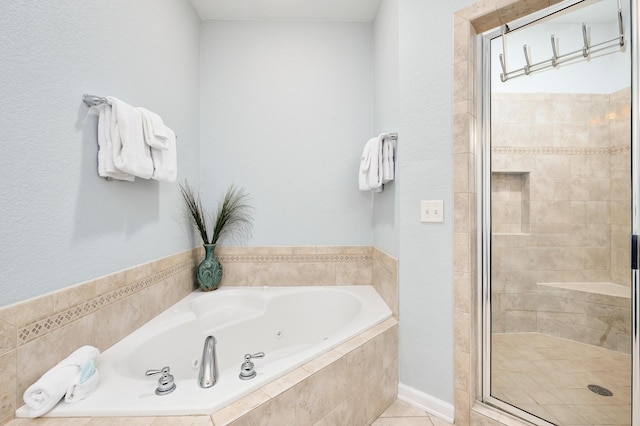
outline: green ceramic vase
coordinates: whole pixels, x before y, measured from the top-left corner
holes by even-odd
[[[196,278],[199,286],[202,291],[210,291],[215,290],[218,288],[223,275],[222,266],[215,255],[215,250],[216,244],[204,244],[205,254],[205,258],[198,266],[196,274]]]

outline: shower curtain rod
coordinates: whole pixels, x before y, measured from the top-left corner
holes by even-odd
[[[595,44],[590,44],[586,23],[582,23],[582,29],[583,47],[574,51],[558,56],[557,39],[555,35],[551,35],[552,58],[532,64],[529,51],[529,46],[524,44],[523,49],[526,65],[518,70],[508,71],[505,57],[506,53],[506,34],[508,31],[508,26],[504,24],[501,28],[503,45],[503,53],[499,54],[499,58],[502,71],[500,78],[503,83],[510,79],[552,67],[556,67],[561,63],[580,58],[588,58],[591,54],[614,47],[623,47],[625,43],[624,36],[624,25],[623,21],[621,0],[618,0],[618,9],[617,14],[619,35],[612,39]]]

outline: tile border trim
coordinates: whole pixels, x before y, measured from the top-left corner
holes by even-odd
[[[373,255],[345,255],[323,254],[301,255],[251,255],[223,254],[217,256],[220,263],[307,263],[330,262],[368,262],[372,261]]]
[[[17,330],[17,348],[35,339],[91,314],[105,307],[183,271],[197,266],[199,260],[188,260],[182,263],[169,268],[156,274],[141,279],[105,294],[99,295],[89,300],[26,325]],[[223,254],[217,257],[221,263],[295,263],[370,262],[374,259],[372,254],[361,254],[343,255],[337,254],[259,255]]]
[[[18,329],[17,334],[17,348],[35,339],[91,314],[105,307],[181,272],[196,266],[197,262],[193,260],[189,260],[174,266],[155,274],[136,281],[130,284],[107,293],[95,297],[87,301],[29,324]]]
[[[531,155],[596,155],[617,154],[630,151],[630,145],[618,145],[607,148],[584,148],[562,147],[493,147],[491,150],[493,154],[508,154]]]

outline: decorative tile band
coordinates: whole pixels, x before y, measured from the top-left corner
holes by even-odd
[[[65,310],[54,314],[48,317],[27,325],[18,330],[18,347],[36,338],[44,335],[92,313],[115,302],[164,280],[187,269],[193,268],[198,262],[190,260],[167,269],[154,275],[141,279],[121,288],[117,289]]]
[[[372,255],[363,255],[359,254],[349,255],[323,254],[311,254],[307,255],[222,255],[218,256],[218,260],[222,263],[308,263],[331,262],[370,262],[372,259]]]
[[[620,145],[606,148],[587,148],[565,147],[492,147],[492,154],[505,154],[528,155],[606,155],[610,155],[630,151],[630,145]]]
[[[151,276],[143,278],[130,284],[102,295],[94,297],[90,300],[27,325],[18,330],[18,347],[28,342],[93,313],[109,305],[166,279],[184,270],[195,267],[200,261],[190,260]],[[373,256],[361,254],[344,255],[338,254],[312,254],[290,255],[222,255],[218,257],[221,263],[306,263],[349,262],[371,262]]]

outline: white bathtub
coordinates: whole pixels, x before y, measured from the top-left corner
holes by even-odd
[[[210,414],[390,317],[392,312],[371,286],[307,287],[225,287],[210,293],[194,292],[100,355],[98,365],[101,378],[99,389],[86,400],[71,404],[61,403],[46,415],[57,417],[90,416],[142,416]],[[197,378],[204,340],[207,335],[215,335],[220,376],[216,385],[208,389],[199,388]],[[160,369],[168,365],[175,378],[176,390],[165,396],[156,395],[157,376],[144,376],[147,369]],[[240,380],[238,376],[246,353],[264,352],[266,357],[253,360],[258,375],[249,381]]]

